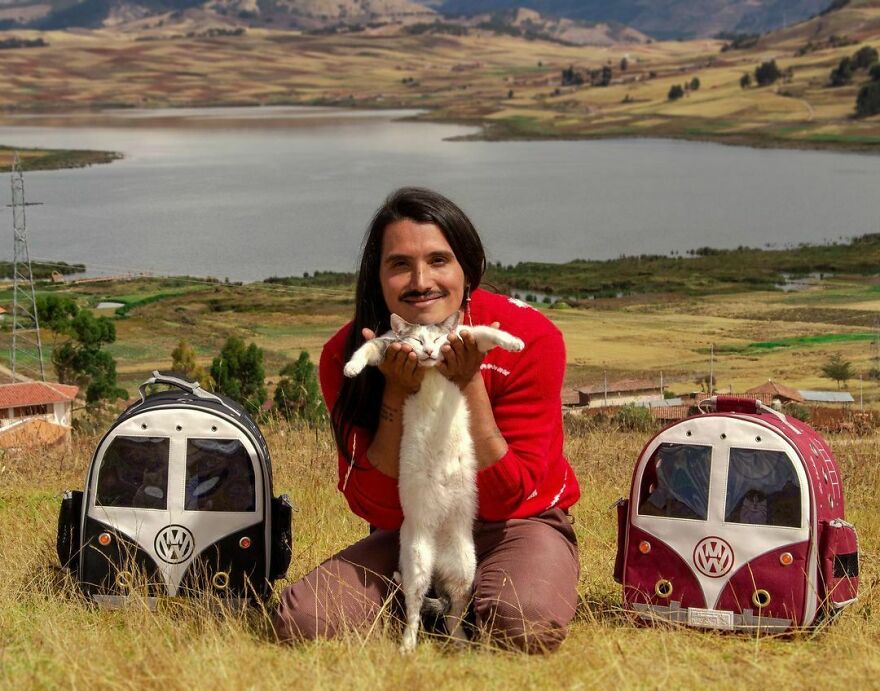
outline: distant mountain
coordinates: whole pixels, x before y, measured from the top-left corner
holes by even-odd
[[[446,15],[469,15],[524,6],[548,16],[564,17],[592,22],[614,22],[630,26],[651,36],[662,39],[690,38],[711,36],[723,31],[731,33],[759,33],[803,20],[820,12],[830,4],[833,0],[444,0],[437,10]]]
[[[160,21],[165,25],[185,21],[192,28],[216,26],[255,26],[325,30],[337,27],[372,26],[396,22],[435,22],[439,11],[450,22],[467,26],[490,25],[496,30],[580,44],[646,40],[645,35],[662,39],[711,36],[720,33],[759,33],[796,23],[825,9],[831,3],[841,4],[845,0],[0,0],[0,29],[23,27],[50,29],[118,27],[136,30]]]
[[[432,9],[411,0],[48,0],[0,0],[0,29],[26,26],[46,30],[132,25],[136,27],[144,24],[141,20],[152,17],[172,23],[189,18],[192,25],[231,24],[238,26],[274,26],[278,28],[320,29],[359,24],[384,23],[406,19],[432,22],[436,15]]]
[[[520,36],[527,38],[549,40],[574,45],[587,45],[604,46],[625,43],[645,43],[651,41],[650,37],[630,27],[614,22],[586,22],[567,18],[547,17],[533,10],[521,8],[495,11],[465,17],[451,18],[446,21],[438,20],[435,31],[449,30],[450,23],[466,28]]]

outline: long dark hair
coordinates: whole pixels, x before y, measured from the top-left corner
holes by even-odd
[[[355,313],[345,345],[344,361],[348,361],[354,351],[364,343],[362,328],[369,328],[379,335],[390,329],[390,313],[385,302],[380,281],[380,269],[384,231],[389,224],[406,219],[422,224],[432,223],[438,227],[449,244],[464,273],[466,286],[471,292],[478,287],[486,268],[485,252],[477,231],[465,213],[450,200],[438,193],[424,188],[406,187],[393,192],[376,212],[364,238],[356,292]],[[349,463],[353,460],[348,452],[348,441],[354,426],[362,427],[374,432],[378,425],[381,402],[384,391],[384,378],[377,368],[370,367],[353,379],[344,378],[339,396],[332,410],[331,419],[338,448],[348,457]]]

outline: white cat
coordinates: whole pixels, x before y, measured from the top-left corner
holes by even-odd
[[[400,651],[409,652],[415,648],[424,598],[432,583],[450,603],[445,619],[447,631],[457,640],[466,640],[461,621],[473,586],[476,564],[472,525],[476,514],[476,480],[477,464],[469,428],[469,415],[461,390],[433,368],[444,359],[440,348],[449,342],[448,335],[466,330],[473,336],[481,353],[498,346],[516,353],[524,348],[523,341],[502,330],[487,326],[459,326],[460,314],[456,313],[440,325],[412,325],[396,315],[391,315],[391,331],[362,345],[345,365],[344,374],[353,378],[368,365],[379,365],[389,344],[399,342],[410,345],[418,356],[420,365],[428,368],[419,391],[408,398],[404,405],[399,470],[399,492],[404,518],[400,533],[400,578],[406,606],[406,624]]]

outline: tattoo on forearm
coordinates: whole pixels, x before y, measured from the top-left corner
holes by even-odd
[[[396,419],[396,415],[399,411],[399,409],[391,407],[383,403],[380,410],[380,418],[384,421],[388,422],[392,422]]]

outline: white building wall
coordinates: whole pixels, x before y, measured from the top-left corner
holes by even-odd
[[[64,426],[71,426],[71,402],[59,402],[53,404],[54,422]]]
[[[628,392],[625,394],[616,394],[608,393],[607,402],[603,394],[599,394],[591,395],[589,405],[590,408],[597,408],[606,406],[624,406],[634,404],[641,404],[654,399],[658,398],[658,390],[653,390],[645,394],[637,392],[633,393]]]

